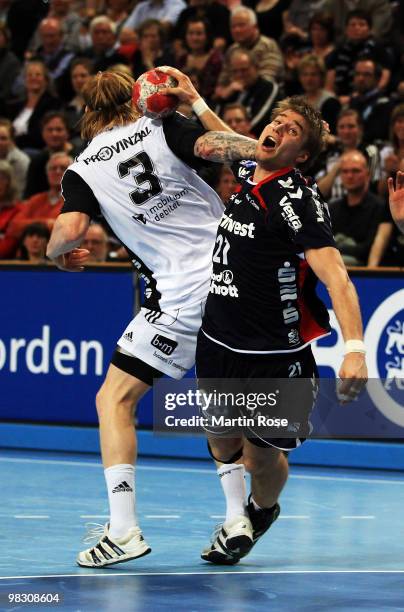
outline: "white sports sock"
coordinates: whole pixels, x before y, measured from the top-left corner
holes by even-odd
[[[119,464],[105,469],[104,472],[107,486],[110,512],[110,522],[109,535],[113,538],[119,538],[125,535],[129,529],[137,524],[135,508],[134,466],[129,464]]]
[[[247,516],[246,505],[246,495],[245,472],[244,464],[223,464],[217,471],[224,493],[226,501],[226,515],[225,522],[229,521],[237,516]]]

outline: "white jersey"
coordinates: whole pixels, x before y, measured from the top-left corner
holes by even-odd
[[[81,176],[94,193],[104,217],[116,235],[130,252],[134,266],[146,281],[146,306],[158,310],[172,310],[197,301],[207,295],[210,281],[212,252],[219,220],[223,211],[223,206],[216,192],[203,181],[194,170],[175,155],[167,144],[162,121],[143,117],[125,127],[116,127],[97,135],[69,168]]]

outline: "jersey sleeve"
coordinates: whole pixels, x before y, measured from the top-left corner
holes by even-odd
[[[163,129],[167,144],[173,153],[184,162],[196,170],[213,163],[195,156],[194,151],[195,143],[199,137],[206,133],[206,130],[200,125],[178,113],[175,113],[163,120]]]
[[[317,192],[307,190],[304,196],[295,207],[296,212],[299,218],[293,230],[289,227],[290,236],[295,245],[303,250],[314,248],[332,247],[337,248],[334,238],[331,223],[328,207]]]
[[[62,180],[62,196],[64,200],[64,204],[61,211],[61,214],[69,212],[79,212],[87,214],[92,219],[99,217],[101,213],[98,201],[95,196],[92,190],[89,186],[79,174],[73,170],[68,169],[65,173]]]

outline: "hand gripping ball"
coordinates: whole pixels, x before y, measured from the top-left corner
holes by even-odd
[[[166,117],[174,112],[178,106],[179,101],[176,96],[164,94],[164,90],[168,87],[175,87],[178,83],[175,78],[157,69],[143,73],[136,81],[133,90],[133,103],[140,113],[154,119]]]

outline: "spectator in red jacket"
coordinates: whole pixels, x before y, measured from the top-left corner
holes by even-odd
[[[48,191],[34,195],[21,205],[21,209],[13,219],[8,229],[7,234],[13,238],[19,240],[27,225],[36,222],[44,223],[51,230],[55,220],[61,210],[63,203],[63,199],[61,195],[61,180],[64,173],[68,167],[74,160],[65,153],[59,152],[51,155],[47,164],[47,174],[50,187]]]

